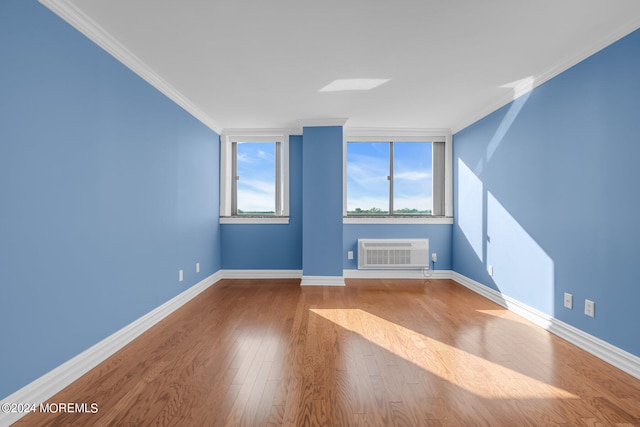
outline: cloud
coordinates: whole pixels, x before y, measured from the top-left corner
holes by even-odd
[[[275,159],[274,150],[275,152],[275,146],[273,142],[267,143],[259,143],[249,142],[245,143],[243,142],[238,144],[237,158],[238,162],[250,164],[262,163],[265,161],[273,163]]]
[[[398,174],[394,174],[394,180],[418,181],[422,180],[431,179],[433,175],[429,172],[417,171],[407,171]]]
[[[244,153],[238,153],[237,156],[237,161],[240,163],[247,163],[251,164],[256,163],[256,159],[252,156],[250,156]]]
[[[387,181],[389,166],[388,160],[385,160],[378,157],[358,155],[350,156],[347,170],[348,180],[359,186],[366,187],[378,182]]]
[[[250,192],[240,192],[239,195],[238,207],[239,211],[246,212],[274,212],[275,207],[275,203],[273,199],[266,197],[260,194],[254,194]]]
[[[271,162],[275,161],[274,160],[274,154],[270,152],[269,153],[262,150],[258,150],[257,155],[258,158],[264,160]]]
[[[238,191],[242,190],[240,189],[254,191],[258,193],[267,194],[271,194],[275,199],[275,183],[270,181],[250,180],[242,180],[242,177],[238,182]]]
[[[248,179],[243,181],[242,177],[238,182],[237,192],[238,194],[238,208],[243,211],[248,212],[267,212],[274,211],[275,205],[275,186],[274,182]]]

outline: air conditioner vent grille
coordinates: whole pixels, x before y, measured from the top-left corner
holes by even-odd
[[[428,268],[429,251],[428,246],[428,239],[358,239],[358,269],[375,268],[379,269],[394,268]]]
[[[391,264],[396,265],[407,265],[411,264],[411,250],[383,249],[370,249],[366,251],[366,263],[369,265],[387,265]]]

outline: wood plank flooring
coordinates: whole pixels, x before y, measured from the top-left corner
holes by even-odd
[[[90,425],[95,426],[462,426],[640,426],[640,381],[630,376],[449,280],[351,280],[342,288],[317,287],[300,288],[298,280],[224,280],[211,287],[51,399],[50,402],[97,403],[97,414],[30,414],[19,421],[18,426]]]

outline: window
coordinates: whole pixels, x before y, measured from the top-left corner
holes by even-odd
[[[231,133],[222,135],[221,158],[221,223],[233,222],[249,223],[274,222],[279,223],[288,221],[288,137],[283,134],[261,134],[247,131],[241,134]]]
[[[282,185],[281,173],[282,163],[282,148],[280,142],[232,142],[232,169],[232,198],[231,215],[282,215],[282,205],[281,201]]]
[[[396,219],[400,221],[422,218],[429,223],[434,218],[447,218],[445,222],[450,222],[451,213],[450,200],[450,177],[447,173],[446,163],[450,158],[449,136],[445,133],[434,135],[427,132],[408,132],[395,136],[387,136],[380,133],[370,131],[359,134],[347,134],[345,141],[345,217],[358,223],[358,219],[365,221],[377,218],[383,221]]]

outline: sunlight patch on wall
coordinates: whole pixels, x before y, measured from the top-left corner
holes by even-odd
[[[458,162],[458,195],[457,197],[458,211],[457,221],[460,228],[480,261],[483,263],[483,185],[480,180],[459,157]]]
[[[507,88],[512,88],[514,92],[513,98],[514,100],[487,147],[486,152],[486,160],[488,163],[501,142],[530,96],[535,81],[533,77],[527,77],[527,78],[503,85],[500,87]]]
[[[533,76],[530,76],[525,78],[505,84],[500,86],[502,88],[508,88],[513,90],[513,100],[514,100],[525,94],[527,94],[534,88],[535,80]]]
[[[554,315],[554,262],[550,257],[498,201],[492,194],[488,191],[487,210],[487,265],[493,266],[493,279],[502,293],[521,301],[527,301],[529,305],[550,315]]]

